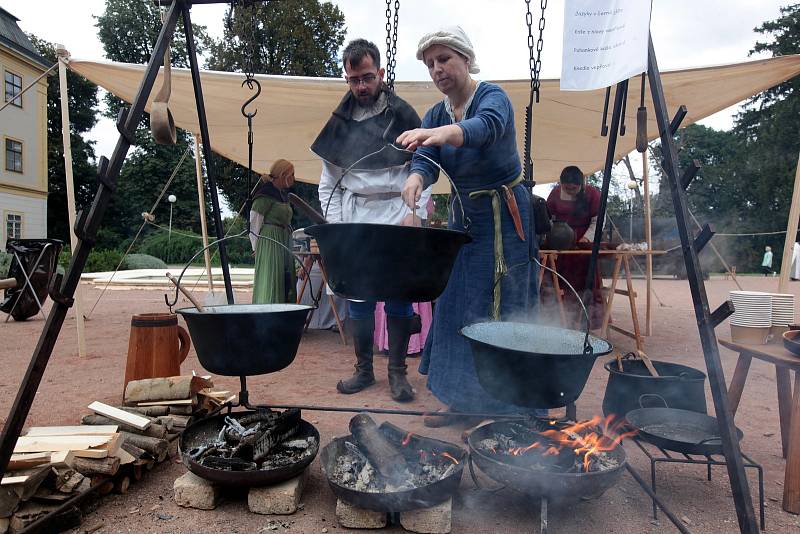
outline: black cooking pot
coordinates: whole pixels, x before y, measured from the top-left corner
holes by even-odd
[[[619,465],[609,470],[573,473],[566,473],[555,470],[536,470],[517,465],[514,462],[482,450],[478,445],[484,439],[493,438],[496,433],[508,434],[509,422],[499,421],[479,427],[469,435],[468,440],[471,461],[489,477],[498,482],[535,498],[546,497],[553,502],[573,502],[585,499],[598,497],[616,483],[624,470],[627,461],[625,450],[621,445],[608,452]]]
[[[212,373],[227,376],[246,376],[272,373],[287,367],[294,360],[311,306],[294,304],[252,304],[242,305],[208,306],[203,313],[194,308],[185,308],[176,310],[185,320],[199,359],[204,368]]]
[[[179,446],[184,465],[194,474],[205,479],[222,485],[248,487],[270,485],[291,479],[303,472],[313,461],[319,450],[319,434],[315,427],[305,420],[301,420],[298,431],[290,439],[305,439],[313,436],[315,440],[309,453],[299,461],[290,465],[267,469],[248,471],[233,471],[221,469],[210,468],[195,461],[186,453],[194,448],[207,444],[215,439],[225,424],[224,420],[227,415],[237,419],[255,414],[254,410],[213,416],[196,422],[187,427],[180,437]]]
[[[609,375],[603,402],[603,414],[608,415],[614,414],[622,417],[632,410],[640,408],[640,396],[645,395],[657,395],[664,399],[670,407],[707,414],[705,391],[706,374],[696,369],[679,364],[657,361],[652,362],[659,376],[651,376],[642,360],[623,360],[623,371],[620,371],[615,360],[610,360],[603,365]]]
[[[587,340],[592,349],[591,353],[584,353],[585,333],[563,328],[511,322],[481,322],[464,327],[460,332],[470,343],[478,379],[482,387],[495,398],[504,402],[532,408],[559,408],[575,401],[583,390],[596,358],[611,352],[612,346],[608,341],[590,335]]]
[[[466,232],[445,229],[379,224],[353,223],[319,224],[306,228],[305,232],[316,239],[324,264],[329,284],[334,293],[345,298],[372,301],[397,300],[415,302],[432,301],[439,297],[446,285],[456,258],[462,246],[472,240]]]
[[[424,444],[420,443],[420,439],[412,435],[408,444],[400,449],[408,461],[417,461],[420,449],[433,452],[429,447],[430,443],[437,442],[436,453],[446,452],[460,462],[447,477],[428,485],[407,490],[388,492],[371,492],[359,491],[341,485],[331,476],[336,465],[336,459],[347,452],[346,442],[355,443],[352,435],[335,438],[322,449],[320,463],[332,490],[337,497],[359,508],[382,512],[399,512],[432,507],[450,498],[457,490],[460,484],[467,452],[455,445],[446,442],[424,438]],[[381,425],[380,429],[389,440],[390,432]]]

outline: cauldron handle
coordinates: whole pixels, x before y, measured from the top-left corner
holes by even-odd
[[[292,250],[282,243],[274,239],[254,233],[250,230],[244,230],[243,232],[216,240],[204,247],[194,254],[183,268],[177,280],[174,300],[170,302],[168,295],[164,294],[165,302],[172,313],[172,308],[177,304],[180,283],[186,271],[198,257],[211,247],[228,240],[236,238],[243,238],[251,233],[259,239],[265,239],[278,245],[290,253],[295,261],[298,262],[308,278],[308,282],[311,288],[311,297],[316,309],[319,305],[320,298],[315,298],[310,273],[303,263]]]
[[[645,393],[647,394],[644,394],[640,395],[638,401],[640,408],[645,408],[641,400],[647,397],[653,397],[658,399],[663,403],[665,408],[669,408],[669,406],[666,400],[661,396],[657,394]]]

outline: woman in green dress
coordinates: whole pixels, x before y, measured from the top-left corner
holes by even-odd
[[[256,190],[250,211],[251,243],[255,260],[255,273],[252,303],[257,304],[282,303],[294,303],[296,299],[296,279],[294,259],[289,252],[272,241],[257,237],[262,236],[283,243],[291,249],[291,232],[290,225],[293,212],[288,200],[287,191],[294,183],[294,165],[285,159],[279,159],[272,164],[269,174],[261,176],[261,182]]]

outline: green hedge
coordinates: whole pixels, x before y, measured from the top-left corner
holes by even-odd
[[[185,264],[202,249],[202,237],[182,229],[178,235],[174,230],[170,238],[167,232],[159,230],[140,240],[136,249],[143,253],[159,258],[169,264],[176,265]],[[225,242],[230,264],[235,265],[249,264],[253,263],[249,241],[243,238],[233,238]],[[218,248],[213,246],[210,250],[213,256],[212,264],[216,266],[220,265],[218,254],[214,255]],[[198,265],[203,265],[203,256],[199,255],[193,262]],[[233,230],[230,234],[234,234],[237,230]],[[211,240],[215,239],[210,235]]]
[[[0,251],[0,278],[6,278],[9,270],[10,265],[12,256],[6,252]]]
[[[127,270],[142,269],[163,269],[167,267],[166,263],[159,258],[146,254],[129,254],[124,260],[122,268]]]

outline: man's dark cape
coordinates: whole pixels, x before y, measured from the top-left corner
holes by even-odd
[[[360,121],[352,120],[353,112],[359,104],[350,91],[344,97],[312,145],[311,150],[319,157],[343,169],[347,169],[361,158],[373,152],[380,152],[364,159],[355,168],[361,170],[379,170],[402,165],[411,159],[411,154],[399,151],[385,145],[389,142],[393,143],[398,136],[405,131],[419,127],[421,123],[419,116],[411,106],[384,86],[381,90],[387,93],[388,100],[386,109],[376,116]]]

